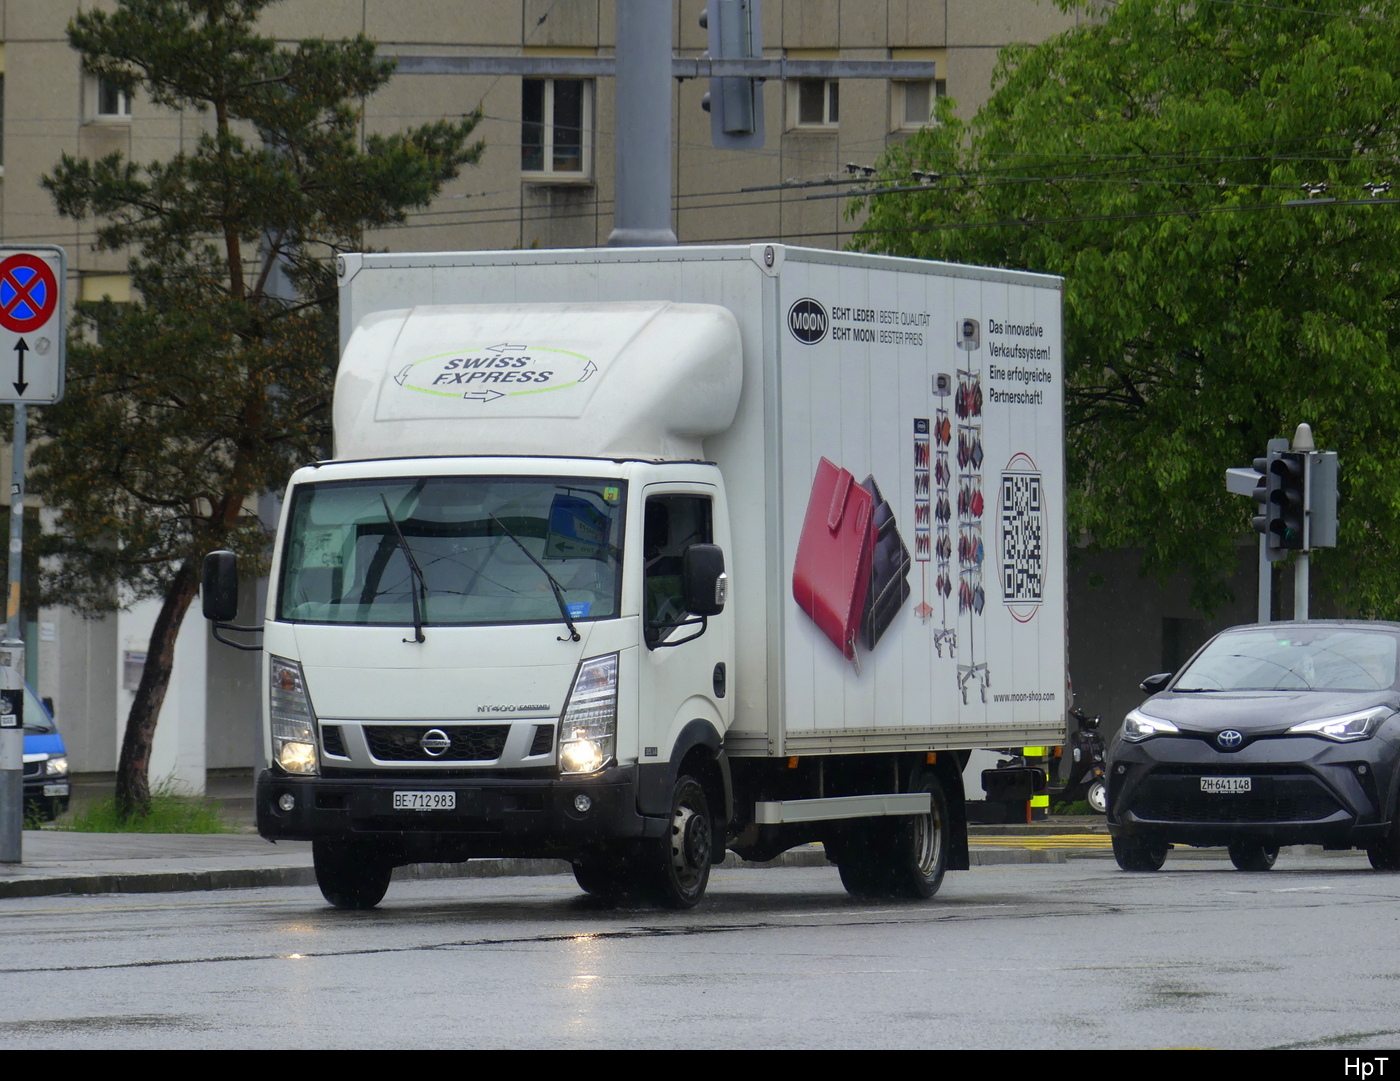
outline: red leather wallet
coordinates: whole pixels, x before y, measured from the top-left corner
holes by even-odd
[[[822,457],[815,476],[799,542],[793,573],[793,594],[796,602],[848,659],[855,659],[856,639],[871,578],[871,562],[877,536],[873,518],[874,498],[869,491],[857,483],[850,472]]]

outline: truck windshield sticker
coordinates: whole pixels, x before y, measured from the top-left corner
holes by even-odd
[[[437,354],[407,364],[394,374],[394,381],[404,389],[441,397],[488,403],[504,398],[564,389],[586,382],[599,370],[592,360],[583,354],[561,349],[502,342],[478,349]]]

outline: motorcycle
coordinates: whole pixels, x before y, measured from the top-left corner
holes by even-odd
[[[1069,772],[1062,785],[1051,784],[1047,789],[1053,801],[1062,802],[1086,801],[1093,812],[1105,815],[1107,807],[1106,744],[1099,730],[1100,716],[1088,717],[1081,708],[1075,707],[1068,712],[1077,725],[1070,735],[1069,757],[1070,763]]]
[[[997,762],[996,768],[982,771],[982,785],[989,803],[1004,803],[1008,809],[1002,813],[1013,813],[1011,809],[1024,807],[1032,795],[1049,794],[1051,804],[1085,801],[1093,813],[1106,814],[1107,808],[1106,744],[1099,730],[1100,717],[1089,717],[1078,707],[1070,709],[1069,715],[1075,723],[1069,735],[1068,753],[1052,759],[1048,771],[1039,765],[1030,765],[1023,755],[1011,749],[997,752],[1010,756]],[[1061,770],[1067,760],[1069,773],[1061,778]]]

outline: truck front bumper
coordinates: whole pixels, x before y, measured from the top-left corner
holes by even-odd
[[[405,861],[458,860],[477,857],[571,857],[614,841],[663,835],[667,820],[637,813],[637,768],[613,767],[591,776],[562,779],[494,777],[450,778],[416,777],[294,777],[264,769],[256,781],[256,814],[259,833],[268,840],[377,839],[385,850]],[[451,810],[395,810],[394,794],[403,793],[453,793],[455,808]]]

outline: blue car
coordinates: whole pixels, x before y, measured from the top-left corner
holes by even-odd
[[[51,821],[68,809],[70,797],[70,783],[65,746],[51,713],[30,687],[26,684],[24,695],[23,791],[27,816],[40,816]]]

